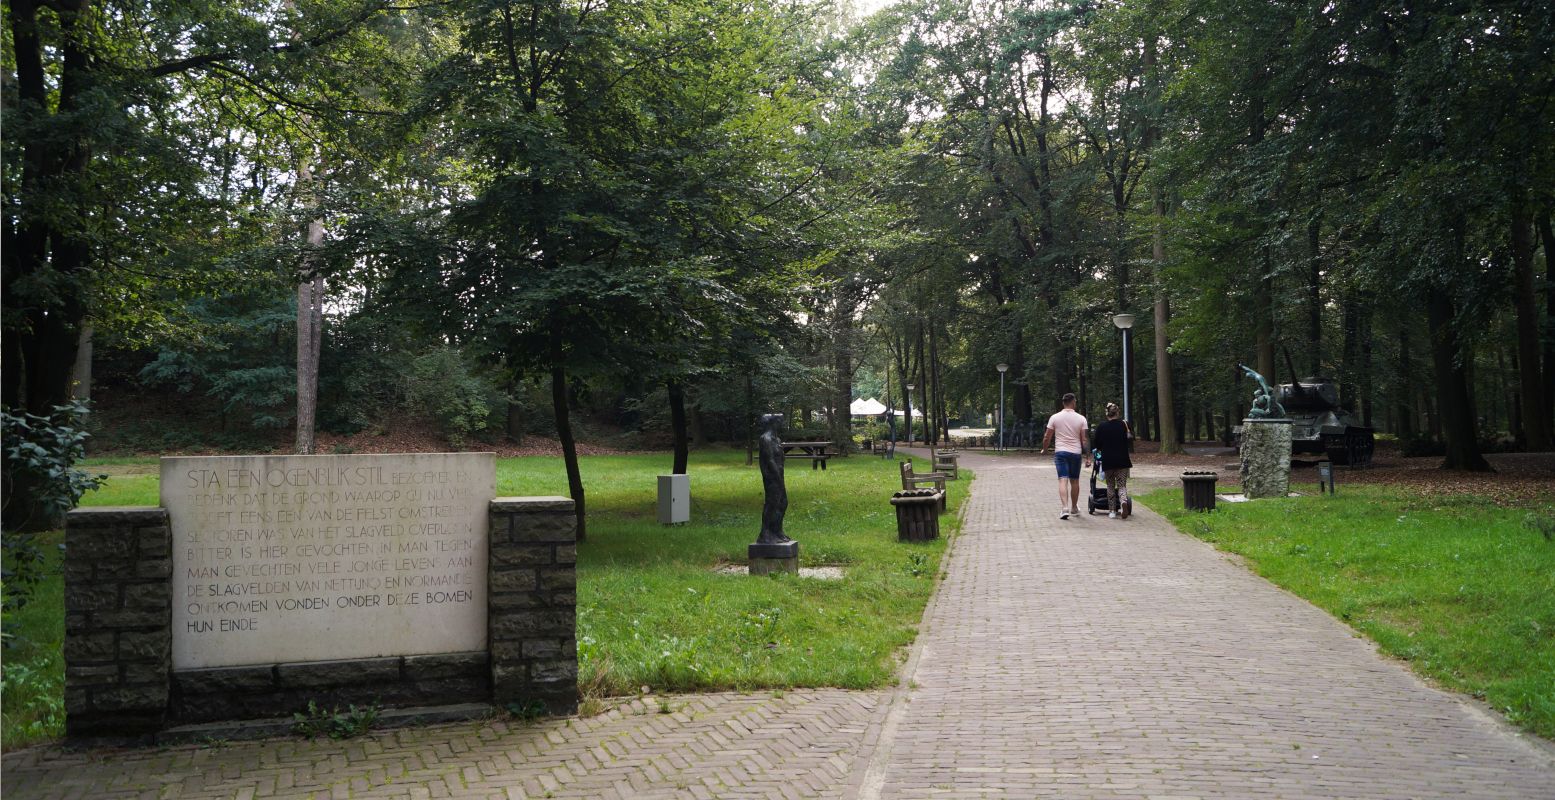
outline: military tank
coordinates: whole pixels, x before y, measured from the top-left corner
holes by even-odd
[[[1360,425],[1360,420],[1339,404],[1338,384],[1329,378],[1307,377],[1292,383],[1276,385],[1279,402],[1292,422],[1292,453],[1326,454],[1330,462],[1341,465],[1364,466],[1371,464],[1375,446],[1374,429]]]

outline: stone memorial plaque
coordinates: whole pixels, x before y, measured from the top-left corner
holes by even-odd
[[[490,453],[317,456],[164,457],[161,463],[161,503],[170,517],[173,555],[173,667],[183,669],[485,650],[487,637],[488,506],[494,495],[494,455]]]

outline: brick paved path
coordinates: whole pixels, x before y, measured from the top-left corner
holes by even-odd
[[[588,719],[552,720],[529,726],[497,720],[385,732],[349,742],[279,740],[205,748],[75,753],[47,747],[8,755],[3,760],[4,798],[399,798],[912,797],[1207,798],[1555,798],[1555,749],[1522,739],[1469,703],[1429,688],[1322,612],[1275,588],[1143,509],[1128,523],[1095,518],[1059,522],[1051,468],[1044,461],[964,456],[978,474],[964,525],[900,689],[893,692],[799,691],[638,699]]]
[[[114,752],[68,753],[48,747],[5,756],[3,796],[8,800],[27,798],[323,798],[365,800],[444,798],[650,798],[841,797],[848,788],[848,776],[884,693],[830,690],[756,694],[722,694],[678,696],[639,699],[587,719],[550,720],[527,726],[507,721],[455,724],[385,732],[347,742],[284,740],[236,743],[222,747]]]
[[[911,676],[914,688],[898,694],[862,785],[861,797],[1253,798],[1555,798],[1555,752],[1545,743],[1527,741],[1456,696],[1433,690],[1320,610],[1273,586],[1144,509],[1128,522],[1088,516],[1061,522],[1051,461],[972,457],[977,479],[945,581],[929,611]]]

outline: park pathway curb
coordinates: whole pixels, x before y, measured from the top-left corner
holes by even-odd
[[[1432,688],[1329,615],[1258,577],[1206,544],[1177,532],[1166,520],[1142,507],[1127,522],[1089,516],[1061,521],[1050,459],[962,455],[962,463],[976,472],[962,527],[897,692],[879,715],[887,723],[865,757],[850,796],[858,798],[1292,798],[1555,798],[1555,747],[1518,732],[1461,697]]]

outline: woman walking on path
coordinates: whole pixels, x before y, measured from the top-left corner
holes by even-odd
[[[1128,503],[1127,480],[1132,465],[1129,455],[1129,444],[1132,434],[1126,422],[1119,418],[1119,407],[1114,403],[1107,403],[1105,410],[1107,420],[1096,428],[1093,445],[1101,453],[1101,461],[1105,473],[1109,508],[1109,519],[1128,518],[1132,505]]]

